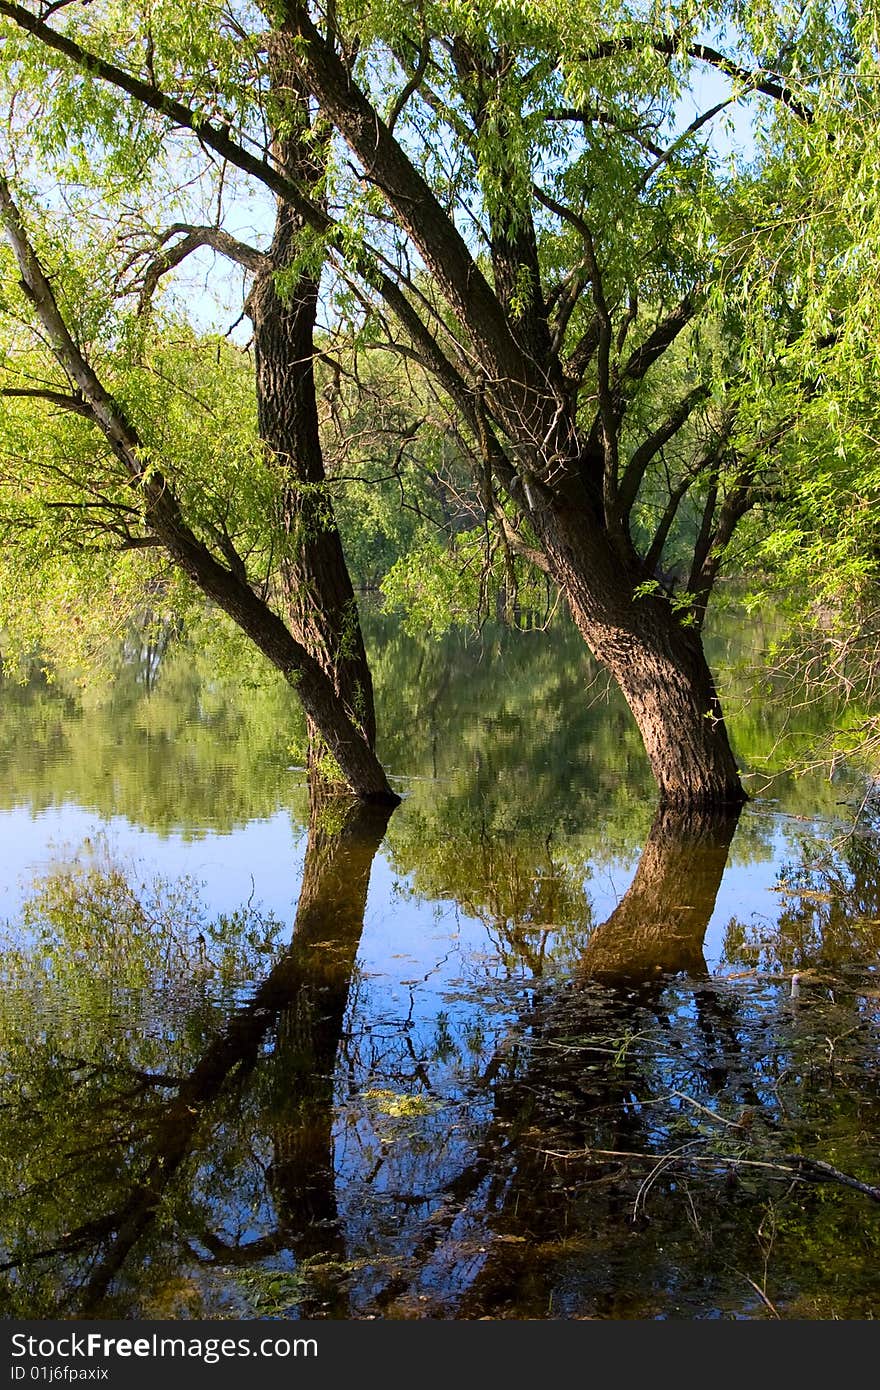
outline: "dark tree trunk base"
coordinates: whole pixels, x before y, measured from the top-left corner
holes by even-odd
[[[588,511],[556,500],[546,503],[535,517],[555,578],[567,600],[573,620],[593,655],[615,678],[635,718],[656,781],[661,805],[681,810],[741,807],[748,798],[742,785],[698,628],[682,621],[662,595],[633,596],[642,576],[615,549]]]

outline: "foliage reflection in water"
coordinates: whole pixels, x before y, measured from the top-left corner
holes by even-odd
[[[786,822],[759,804],[741,820],[654,818],[626,894],[597,892],[601,870],[620,849],[629,773],[590,809],[617,827],[610,849],[589,833],[586,808],[570,798],[559,826],[561,771],[539,737],[529,745],[518,799],[511,705],[484,709],[471,751],[456,768],[427,767],[392,820],[333,802],[311,807],[294,928],[251,902],[218,916],[202,904],[193,882],[159,879],[100,837],[45,875],[6,932],[0,1013],[5,1112],[0,1151],[0,1297],[8,1315],[159,1317],[871,1317],[877,1301],[878,944],[880,895],[877,843],[867,831],[828,845],[790,837],[762,913],[727,913],[707,965],[706,927],[718,918],[719,888],[752,860],[768,860]],[[457,707],[440,680],[430,720],[422,713],[422,741]],[[420,942],[400,940],[400,910]],[[262,815],[275,808],[259,773]]]

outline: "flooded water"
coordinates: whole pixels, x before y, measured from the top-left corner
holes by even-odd
[[[728,680],[733,735],[755,797],[739,819],[655,816],[651,782],[628,714],[591,673],[578,640],[564,631],[420,645],[387,628],[374,634],[384,759],[405,800],[391,818],[332,802],[310,807],[300,765],[302,724],[289,693],[274,683],[220,678],[207,653],[138,654],[106,690],[79,694],[70,680],[2,688],[0,742],[3,927],[0,1005],[0,1314],[34,1317],[271,1318],[873,1318],[880,1293],[880,1052],[880,844],[869,828],[851,829],[865,786],[853,771],[796,780],[771,768],[783,715]]]

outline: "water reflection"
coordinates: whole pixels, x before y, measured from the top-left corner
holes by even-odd
[[[360,965],[370,869],[386,830],[386,818],[334,802],[312,806],[301,893],[289,946],[278,952],[275,925],[247,912],[222,924],[203,924],[186,890],[146,891],[111,864],[45,884],[6,965],[1,1021],[5,1086],[0,1223],[0,1293],[10,1314],[41,1316],[541,1317],[866,1316],[876,1307],[880,1265],[871,1197],[797,1166],[799,1153],[876,1184],[878,994],[874,972],[880,936],[880,879],[876,842],[859,836],[811,867],[806,855],[788,866],[776,924],[729,923],[725,975],[709,974],[701,950],[735,827],[730,819],[656,817],[628,892],[600,926],[585,918],[545,951],[535,952],[536,917],[584,899],[545,846],[484,831],[482,892],[469,865],[472,907],[486,903],[496,948],[436,989],[429,980],[410,979],[404,1002]],[[556,889],[520,890],[536,863]],[[527,931],[500,930],[524,909]]]
[[[11,1137],[40,1171],[5,1200],[8,1257],[3,1261],[11,1307],[23,1315],[122,1316],[143,1296],[131,1255],[153,1275],[167,1265],[154,1243],[167,1241],[169,1220],[175,1234],[227,1259],[263,1257],[287,1246],[296,1232],[309,1233],[333,1214],[332,1072],[362,927],[370,867],[387,823],[387,813],[332,801],[313,805],[300,903],[290,944],[247,1002],[234,1009],[216,1033],[205,1029],[199,997],[213,974],[202,932],[197,935],[199,952],[174,960],[181,975],[189,965],[196,1004],[177,1021],[193,1060],[186,1067],[145,1068],[119,1021],[112,955],[104,948],[99,965],[110,965],[102,1000],[111,1010],[111,1029],[99,1029],[89,1057],[68,1057],[52,1035],[51,987],[38,1023],[42,1036],[35,1067],[23,1058],[34,1055],[14,1021],[9,1037]],[[277,1228],[248,1250],[233,1251],[215,1228],[212,1164],[230,1165],[238,1183],[239,1144],[270,1143],[274,1156],[262,1171],[277,1213]],[[46,915],[73,910],[82,924],[102,916],[105,903],[79,895],[74,903],[50,881],[42,891]],[[117,867],[91,877],[92,888],[124,890]],[[263,1055],[272,1057],[271,1087],[251,1085]],[[247,1112],[254,1134],[238,1133],[230,1150],[224,1142]],[[154,1031],[159,1050],[176,1051],[173,1036]],[[17,1220],[22,1199],[30,1211],[25,1230]],[[36,1286],[29,1285],[33,1267],[40,1273]]]
[[[577,967],[580,978],[614,982],[682,972],[698,977],[707,973],[703,952],[703,943],[740,816],[727,810],[683,813],[666,808],[658,810],[645,844],[633,882],[617,908],[591,936]]]

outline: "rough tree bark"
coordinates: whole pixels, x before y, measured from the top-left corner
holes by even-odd
[[[697,626],[685,626],[664,598],[651,593],[635,599],[633,593],[645,573],[625,563],[592,519],[588,507],[550,497],[531,513],[534,526],[543,541],[550,571],[567,600],[575,624],[595,657],[613,676],[633,713],[657,784],[661,805],[689,807],[739,806],[746,799]]]
[[[327,484],[318,413],[314,365],[319,279],[313,272],[296,270],[306,228],[302,215],[285,200],[278,199],[273,241],[256,275],[246,305],[253,323],[259,432],[271,465],[279,469],[283,481],[282,522],[287,541],[280,561],[285,616],[292,633],[324,670],[371,749],[375,746],[376,729],[373,690],[356,601]],[[310,116],[307,96],[292,66],[283,34],[273,36],[269,49],[273,96],[283,114],[272,152],[289,177],[306,187],[318,187],[324,171],[325,143]],[[315,720],[308,718],[310,774],[317,777],[327,770],[322,757],[327,745]]]

